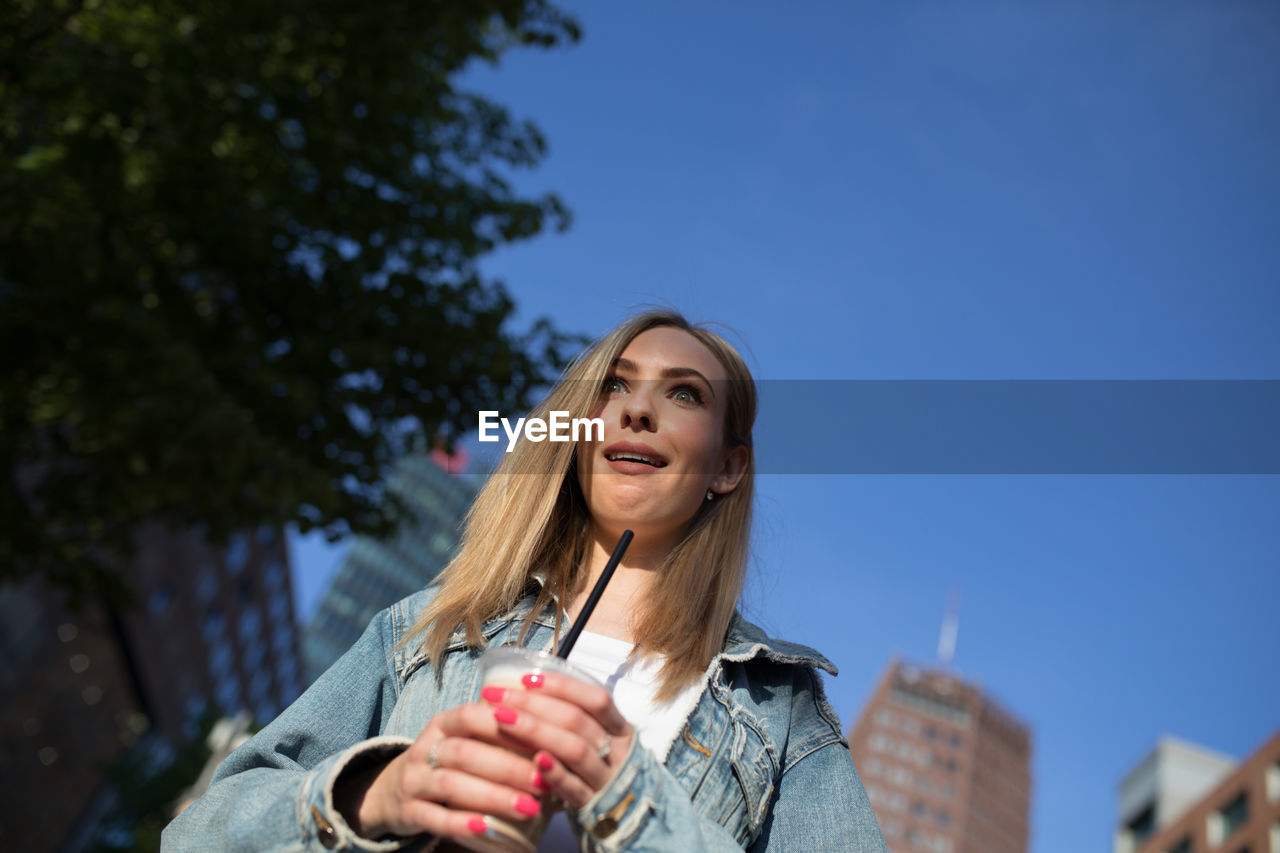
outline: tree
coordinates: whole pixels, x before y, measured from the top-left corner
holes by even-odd
[[[100,592],[131,548],[132,531],[143,518],[205,526],[212,540],[263,524],[384,533],[395,520],[381,495],[382,474],[411,441],[467,428],[478,409],[522,409],[575,343],[541,318],[522,334],[507,329],[514,305],[501,284],[480,277],[475,260],[500,245],[568,224],[568,213],[555,194],[523,198],[509,183],[512,170],[537,164],[546,148],[539,130],[490,100],[458,89],[458,76],[472,60],[495,62],[511,47],[554,47],[579,38],[577,22],[543,0],[382,0],[368,5],[330,0],[17,0],[0,13],[0,464],[10,475],[0,485],[0,579],[39,573],[74,590]]]

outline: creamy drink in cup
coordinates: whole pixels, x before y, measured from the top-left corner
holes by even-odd
[[[487,649],[479,661],[483,686],[525,689],[522,679],[525,674],[551,672],[560,673],[598,687],[603,687],[598,680],[568,661],[550,653],[518,646],[498,646]],[[554,810],[554,805],[548,797],[543,797],[539,814],[525,821],[513,822],[493,816],[486,816],[488,831],[481,835],[455,840],[460,846],[481,853],[534,853]]]

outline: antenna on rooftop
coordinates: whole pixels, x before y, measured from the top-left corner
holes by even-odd
[[[961,596],[960,587],[954,587],[948,597],[948,601],[942,622],[939,639],[937,653],[939,666],[943,669],[950,669],[954,656],[958,633]]]

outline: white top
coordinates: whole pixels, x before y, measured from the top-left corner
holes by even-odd
[[[594,676],[612,691],[614,701],[620,712],[637,731],[641,745],[663,760],[700,696],[702,684],[698,681],[688,685],[672,700],[657,704],[654,699],[659,686],[659,674],[665,658],[657,655],[646,655],[628,663],[627,658],[633,647],[630,642],[583,630],[567,659]],[[537,853],[577,853],[580,848],[571,831],[566,814],[560,810],[552,818]]]

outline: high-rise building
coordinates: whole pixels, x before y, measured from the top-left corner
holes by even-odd
[[[0,752],[5,770],[0,783],[0,850],[75,850],[88,836],[108,799],[102,768],[141,740],[161,749],[194,735],[199,716],[210,700],[228,712],[247,709],[265,723],[299,693],[301,680],[287,558],[282,538],[271,528],[232,537],[226,549],[212,549],[198,531],[173,531],[150,525],[138,530],[136,554],[125,572],[138,600],[132,609],[93,601],[76,610],[65,605],[63,595],[38,580],[0,587],[0,703],[7,711],[0,719]]]
[[[74,613],[65,606],[62,597],[36,578],[23,583],[0,585],[0,724],[0,850],[60,850],[77,825],[84,823],[104,786],[99,768],[133,745],[148,724],[130,677],[110,612],[93,603]]]
[[[850,748],[891,853],[1026,853],[1029,835],[1031,734],[1027,726],[985,694],[983,690],[947,671],[931,670],[894,661],[876,688],[866,708],[849,733]]]
[[[1166,738],[1123,779],[1120,788],[1120,819],[1114,843],[1115,853],[1275,853],[1280,850],[1280,731],[1275,732],[1257,751],[1241,762],[1186,742]]]
[[[227,715],[246,709],[260,725],[268,722],[302,692],[302,673],[287,551],[283,537],[273,528],[265,526],[251,533],[234,533],[220,552],[209,547],[197,532],[175,534],[152,529],[139,538],[142,543],[132,569],[132,579],[142,593],[140,608],[125,615],[125,628],[148,694],[149,715],[166,736],[175,739],[191,734],[189,722],[210,699]]]
[[[375,614],[396,601],[426,586],[449,561],[459,542],[460,524],[477,492],[473,479],[448,473],[465,468],[465,461],[438,453],[408,455],[398,463],[387,485],[400,500],[407,515],[394,535],[385,541],[358,535],[303,632],[302,648],[308,682],[315,679],[357,640]]]

